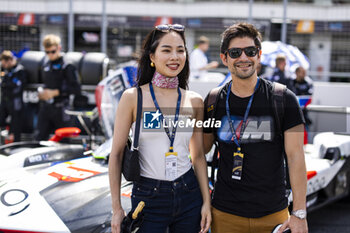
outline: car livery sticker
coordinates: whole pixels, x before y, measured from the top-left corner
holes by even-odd
[[[61,181],[70,182],[78,182],[80,181],[99,174],[102,172],[90,170],[72,166],[68,166],[56,172],[52,172],[47,175],[49,175],[56,178]]]
[[[127,182],[126,184],[122,185],[121,190],[121,196],[129,198],[131,198],[132,190],[133,186],[131,182]]]

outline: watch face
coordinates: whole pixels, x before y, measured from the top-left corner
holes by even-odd
[[[293,213],[292,214],[297,217],[301,219],[307,218],[306,217],[306,210],[296,210],[298,211],[293,211]]]

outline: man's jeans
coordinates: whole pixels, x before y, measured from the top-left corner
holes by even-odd
[[[140,201],[145,201],[144,214],[144,221],[138,232],[139,233],[165,233],[168,228],[169,233],[198,233],[200,229],[202,198],[198,182],[193,170],[191,169],[180,177],[173,181],[164,181],[141,177],[140,181],[134,182],[134,186],[132,192],[132,209],[134,210]]]

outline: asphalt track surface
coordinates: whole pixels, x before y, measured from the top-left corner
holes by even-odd
[[[317,210],[309,214],[307,220],[308,218],[309,233],[350,233],[350,195],[348,197]]]

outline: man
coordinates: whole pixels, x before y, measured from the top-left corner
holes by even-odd
[[[206,53],[208,51],[209,47],[209,39],[204,36],[200,36],[198,40],[198,48],[194,49],[190,56],[190,65],[191,79],[198,79],[204,76],[207,72],[207,70],[213,69],[218,67],[218,63],[217,61],[213,61],[209,63],[208,60]]]
[[[11,51],[6,50],[2,52],[0,57],[1,65],[4,70],[1,76],[1,86],[0,119],[0,127],[4,127],[6,124],[6,118],[11,115],[10,132],[10,138],[14,137],[13,138],[15,142],[20,141],[21,137],[21,133],[22,121],[21,119],[23,107],[23,88],[26,83],[27,79],[26,73],[22,65],[18,64],[16,59],[13,55]]]
[[[312,79],[308,76],[306,76],[306,70],[301,66],[299,66],[295,71],[295,78],[292,82],[292,87],[290,88],[296,95],[301,96],[311,96],[313,93],[313,83]],[[302,108],[304,109],[302,109],[306,123],[306,129],[308,129],[308,127],[312,122],[305,107]]]
[[[291,86],[290,79],[285,75],[286,59],[285,55],[281,54],[276,56],[275,62],[276,66],[272,75],[269,79],[271,81],[280,83],[287,86],[289,89]]]
[[[312,95],[313,93],[313,83],[311,78],[307,76],[306,75],[306,70],[301,66],[299,66],[295,71],[295,78],[292,83],[293,83],[293,89],[290,89],[297,95]]]
[[[42,71],[43,88],[38,88],[38,95],[40,100],[41,100],[39,113],[36,137],[37,140],[44,140],[48,139],[50,133],[53,133],[55,129],[67,126],[70,122],[70,117],[64,112],[69,106],[69,95],[73,94],[76,95],[80,94],[80,86],[78,74],[74,66],[65,62],[61,54],[61,42],[58,36],[50,34],[44,37],[43,44],[48,60],[43,66]]]
[[[283,223],[280,232],[288,227],[294,232],[307,232],[306,211],[306,172],[303,148],[303,125],[304,121],[297,101],[293,93],[286,89],[284,93],[285,111],[280,134],[277,130],[276,120],[271,102],[272,90],[272,83],[266,80],[258,78],[256,70],[261,58],[261,35],[253,25],[245,23],[241,23],[230,26],[223,34],[220,57],[223,63],[230,70],[232,80],[218,94],[218,100],[213,117],[217,120],[221,120],[221,128],[204,128],[204,144],[206,153],[210,150],[214,141],[218,142],[220,156],[219,165],[212,203],[212,232],[217,233],[229,232],[242,233],[251,232],[270,233],[275,226]],[[285,150],[289,168],[291,186],[293,191],[293,212],[289,218],[287,205],[284,162],[283,150]],[[205,121],[213,108],[208,105],[208,95],[205,101]]]

